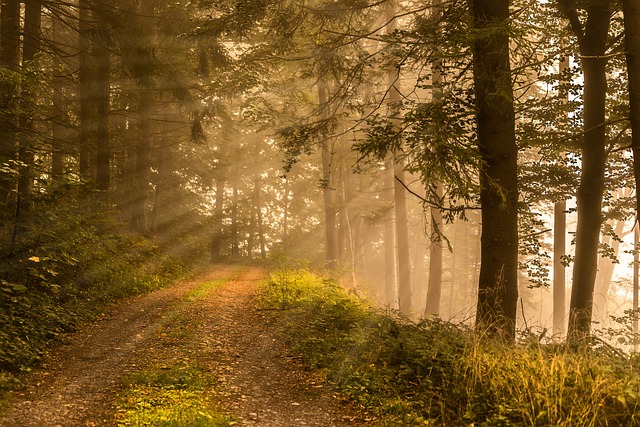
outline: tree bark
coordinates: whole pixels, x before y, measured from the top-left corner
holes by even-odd
[[[554,236],[553,269],[553,335],[563,335],[565,331],[566,320],[566,283],[564,259],[566,255],[566,200],[554,203],[554,224],[553,228]]]
[[[151,94],[149,89],[139,89],[138,134],[135,149],[135,163],[132,182],[131,219],[131,229],[139,233],[147,233],[149,225],[148,216],[148,210],[150,175],[150,155],[152,143],[151,108]]]
[[[605,105],[607,87],[606,74],[606,44],[611,14],[609,1],[593,0],[588,3],[586,24],[583,30],[576,11],[573,7],[563,9],[578,40],[584,77],[583,114],[584,140],[582,144],[582,173],[577,195],[577,221],[574,265],[567,337],[570,342],[579,342],[589,337],[591,326],[594,285],[597,271],[598,247],[600,232],[606,161],[607,156],[605,148],[606,142]]]
[[[34,177],[32,169],[35,159],[33,139],[34,135],[34,117],[35,111],[34,107],[37,101],[35,94],[27,88],[23,88],[22,95],[22,105],[19,124],[21,131],[21,137],[19,141],[19,158],[22,164],[18,184],[18,189],[20,208],[22,212],[30,211],[32,204],[32,194]],[[41,38],[41,2],[37,0],[26,0],[25,5],[25,11],[22,64],[24,68],[36,65],[36,57],[40,50]]]
[[[400,157],[401,153],[393,153],[395,158],[393,166],[394,174],[394,195],[396,250],[398,298],[398,307],[401,313],[409,316],[412,312],[413,304],[410,250],[406,198],[404,160]],[[390,111],[398,109],[402,98],[399,89],[400,68],[394,64],[387,72],[388,82],[388,99]],[[397,27],[396,16],[396,4],[394,0],[387,2],[386,17],[389,23],[386,30],[387,34],[393,33]]]
[[[16,0],[2,0],[0,12],[0,66],[10,71],[17,71],[20,65],[20,2]],[[16,99],[19,88],[10,82],[5,82],[0,88],[0,127],[0,165],[16,160],[17,154],[17,134],[18,120],[16,112]],[[4,204],[9,210],[14,209],[16,201],[14,193],[17,183],[13,176],[3,176],[0,180],[0,204]],[[14,166],[9,164],[10,169]]]
[[[149,229],[148,206],[150,192],[151,150],[153,143],[152,110],[154,98],[154,92],[148,82],[141,81],[139,85],[138,92],[138,137],[136,145],[136,156],[133,189],[133,196],[132,229],[140,233],[147,233]],[[144,0],[139,3],[138,9],[140,26],[141,46],[151,50],[155,43],[154,9],[153,0]],[[151,76],[143,76],[147,79],[151,79]]]
[[[409,246],[409,235],[406,196],[407,192],[403,184],[405,180],[404,162],[397,160],[394,165],[395,179],[394,196],[396,225],[395,229],[396,233],[397,245],[398,287],[398,306],[401,313],[408,315],[412,314],[413,302],[413,292],[411,272],[411,260]]]
[[[109,136],[110,89],[110,70],[111,66],[110,53],[106,46],[96,43],[93,48],[94,59],[96,76],[95,75],[96,115],[95,135],[96,151],[96,183],[98,190],[103,190],[105,198],[110,186],[111,179],[110,166],[111,150]],[[104,22],[104,17],[98,15],[98,28],[100,33],[105,33],[109,30]]]
[[[440,317],[440,302],[441,296],[443,255],[442,238],[440,234],[442,231],[442,213],[440,209],[435,207],[430,209],[431,217],[431,221],[430,225],[431,231],[431,235],[429,249],[429,273],[428,290],[426,302],[425,315],[436,317]],[[442,199],[443,191],[442,184],[438,184],[437,189],[437,196]]]
[[[93,44],[91,40],[90,35],[94,28],[93,14],[88,0],[79,0],[79,86],[80,108],[79,141],[80,145],[79,152],[79,172],[81,177],[89,181],[94,178],[92,171],[94,164],[92,161],[92,156],[95,150],[95,119],[97,112],[96,110],[94,88],[95,66],[91,52],[93,48]]]
[[[396,252],[395,235],[395,217],[393,208],[394,202],[394,190],[395,182],[392,158],[385,162],[383,198],[390,208],[384,219],[384,246],[385,268],[384,295],[384,304],[392,308],[396,306],[397,286]]]
[[[510,341],[515,339],[515,322],[518,293],[517,282],[518,248],[517,205],[518,194],[517,181],[517,148],[515,140],[515,120],[509,56],[509,38],[508,34],[509,0],[473,0],[472,5],[473,21],[477,34],[474,45],[473,70],[474,76],[478,145],[482,163],[480,173],[482,218],[481,265],[479,281],[476,326],[478,331]]]
[[[430,207],[430,214],[431,218],[430,225],[429,264],[428,289],[424,315],[437,317],[440,316],[440,305],[442,281],[443,261],[442,234],[442,211],[437,207]],[[432,101],[437,102],[442,99],[442,63],[441,59],[437,58],[431,63],[432,85]],[[442,11],[441,0],[432,0],[432,15],[431,19],[434,26],[438,26],[442,16]],[[443,203],[443,188],[442,183],[434,183],[439,203]]]
[[[231,212],[231,225],[230,229],[231,237],[231,255],[232,259],[236,259],[240,258],[239,243],[239,220],[238,216],[239,202],[239,191],[237,182],[234,182],[232,191]]]
[[[225,183],[221,178],[216,181],[216,192],[213,223],[213,236],[211,246],[211,262],[218,262],[222,257],[222,252],[223,226],[224,204]]]
[[[623,0],[622,5],[624,17],[625,45],[629,92],[630,121],[632,133],[633,166],[636,192],[636,222],[634,230],[634,252],[633,287],[633,307],[634,311],[633,330],[634,334],[638,334],[638,233],[638,216],[640,212],[640,196],[637,195],[640,188],[640,4],[635,0]],[[634,345],[635,352],[638,345]]]
[[[554,203],[554,222],[553,231],[554,235],[553,266],[553,334],[562,336],[565,332],[565,328],[567,320],[566,313],[566,278],[565,274],[566,268],[564,260],[566,256],[566,201],[562,200]],[[569,68],[569,57],[566,56],[560,59],[559,70],[562,76]],[[563,102],[568,102],[568,91],[563,91],[566,93],[561,93]]]
[[[54,73],[53,77],[52,114],[52,137],[51,152],[52,162],[51,175],[52,179],[56,184],[62,181],[64,170],[64,155],[65,151],[63,145],[66,135],[67,116],[64,104],[63,90],[65,78],[62,70],[63,64],[62,60],[60,59],[64,43],[60,33],[62,26],[59,17],[53,17],[53,42],[56,49],[60,51],[53,57],[53,65]]]
[[[338,252],[337,219],[337,212],[335,200],[335,189],[332,187],[333,183],[332,163],[333,155],[331,144],[326,138],[322,143],[322,172],[323,178],[322,182],[323,188],[324,212],[325,221],[326,267],[331,270],[337,268]],[[325,80],[321,78],[318,84],[319,104],[322,111],[322,119],[327,120],[326,109],[329,94],[327,85]]]
[[[635,0],[623,0],[622,4],[624,17],[625,47],[628,79],[630,119],[632,138],[633,164],[636,192],[640,189],[640,4]],[[640,211],[640,197],[636,194],[636,218]]]

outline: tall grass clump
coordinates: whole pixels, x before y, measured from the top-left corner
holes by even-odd
[[[621,353],[594,348],[582,351],[570,351],[561,345],[521,344],[514,346],[479,339],[467,328],[438,320],[411,321],[395,313],[380,310],[327,280],[305,270],[275,271],[264,285],[262,305],[277,309],[291,346],[307,366],[322,372],[363,409],[376,415],[378,425],[495,426],[640,426],[640,381],[634,360]]]

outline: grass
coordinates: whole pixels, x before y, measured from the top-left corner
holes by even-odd
[[[640,425],[640,380],[635,359],[598,346],[581,352],[572,352],[561,345],[521,344],[516,347],[478,341],[473,333],[463,327],[436,320],[413,323],[393,313],[380,311],[328,281],[303,270],[293,271],[277,271],[262,287],[262,303],[264,307],[277,308],[292,346],[307,366],[322,372],[358,405],[378,417],[377,425],[399,426],[629,426]]]
[[[222,279],[202,283],[185,295],[181,300],[167,315],[168,320],[162,329],[157,331],[153,346],[148,349],[148,358],[156,362],[131,375],[125,386],[125,390],[120,394],[115,415],[115,420],[118,426],[160,426],[221,427],[233,425],[235,421],[218,407],[215,388],[216,380],[214,373],[206,369],[209,362],[205,359],[199,360],[200,356],[194,348],[194,344],[197,340],[189,313],[193,304],[204,299],[226,281]]]
[[[182,362],[169,366],[161,366],[148,368],[133,375],[127,386],[127,390],[121,398],[116,417],[118,426],[197,426],[221,427],[231,425],[232,420],[215,406],[215,396],[210,377],[205,371],[194,365]]]
[[[193,302],[201,300],[205,298],[213,291],[220,286],[225,283],[226,280],[219,279],[221,280],[216,280],[205,282],[199,285],[188,293],[183,299],[189,302]]]

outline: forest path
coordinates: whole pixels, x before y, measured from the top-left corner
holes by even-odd
[[[129,300],[117,306],[107,315],[73,335],[68,342],[52,353],[45,366],[31,375],[29,389],[9,396],[11,413],[0,421],[0,427],[35,426],[41,427],[104,426],[115,425],[115,406],[118,392],[123,389],[126,378],[136,371],[153,364],[177,351],[205,366],[220,380],[217,388],[221,406],[241,425],[284,427],[303,426],[347,426],[360,425],[355,412],[341,401],[329,386],[302,369],[290,355],[279,334],[279,327],[272,313],[258,311],[255,304],[256,284],[265,275],[261,269],[220,266],[194,281],[181,282],[171,287]],[[172,334],[167,334],[177,314],[189,330],[188,349],[172,347]],[[201,298],[186,298],[201,285],[219,279],[221,284]]]

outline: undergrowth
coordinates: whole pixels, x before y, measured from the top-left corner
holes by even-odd
[[[436,320],[425,320],[415,323],[394,314],[376,309],[332,283],[305,270],[281,270],[275,272],[263,286],[262,303],[265,307],[279,308],[292,347],[310,368],[320,370],[365,410],[378,416],[380,425],[492,426],[640,426],[640,381],[633,359],[615,352],[602,351],[596,348],[580,352],[572,352],[560,345],[524,344],[511,347],[497,343],[480,342],[464,327]]]
[[[93,214],[81,211],[72,206],[54,206],[47,210],[35,212],[29,222],[18,228],[0,228],[0,237],[14,240],[10,245],[0,246],[0,391],[21,386],[21,374],[27,372],[41,361],[50,345],[62,335],[75,329],[78,323],[95,317],[108,305],[124,297],[145,293],[168,285],[190,274],[194,267],[188,257],[164,254],[161,247],[148,238],[127,233],[113,215],[106,213]]]

